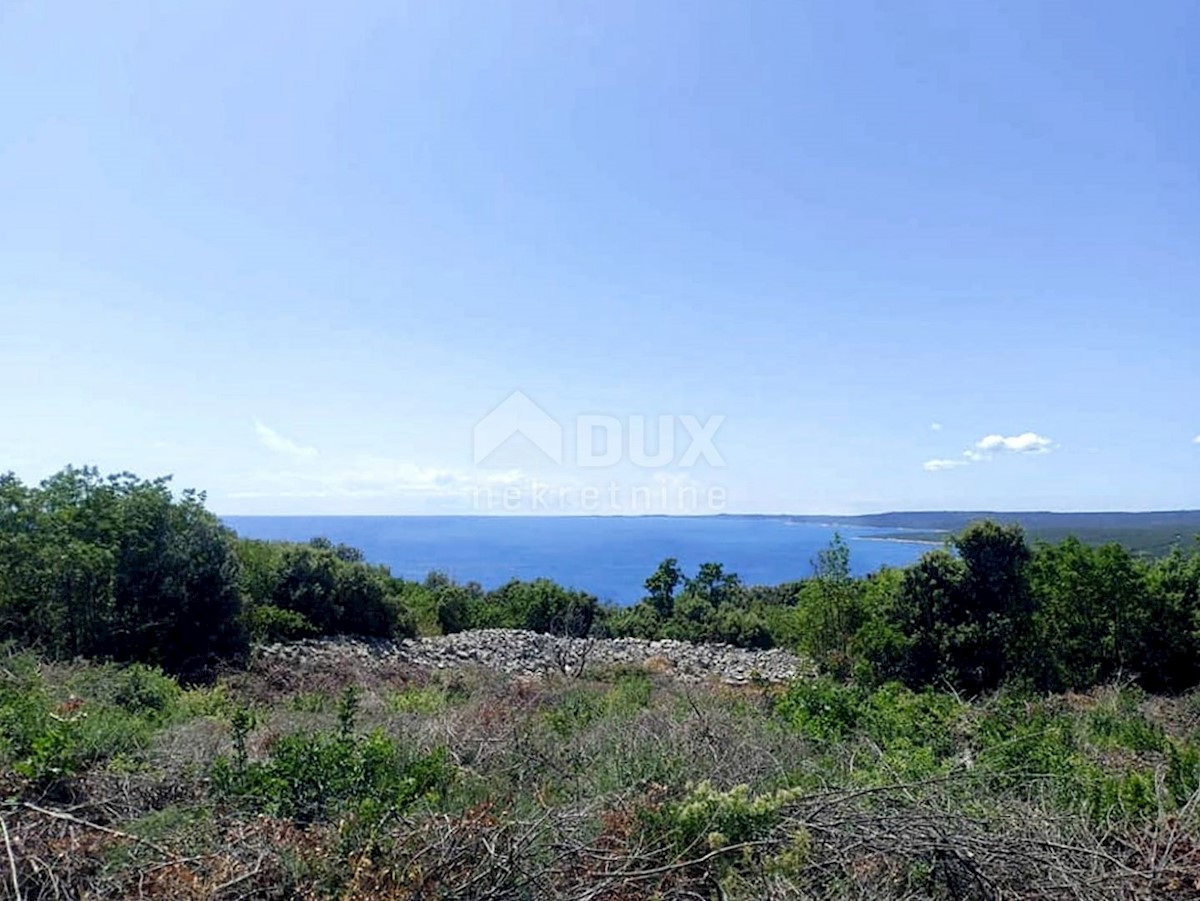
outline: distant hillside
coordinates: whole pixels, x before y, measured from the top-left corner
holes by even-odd
[[[1090,512],[1068,513],[1038,512],[947,511],[890,512],[857,516],[786,516],[791,521],[832,523],[894,529],[898,532],[890,537],[935,539],[960,530],[971,522],[982,519],[1020,523],[1031,539],[1056,542],[1072,535],[1089,544],[1119,543],[1134,551],[1152,554],[1166,553],[1176,544],[1191,544],[1200,533],[1200,509],[1136,513],[1120,512]]]

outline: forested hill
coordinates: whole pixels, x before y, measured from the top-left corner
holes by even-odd
[[[1151,512],[1079,512],[1065,513],[1043,512],[947,511],[891,512],[853,516],[789,516],[781,518],[799,522],[821,522],[904,530],[895,537],[936,539],[959,531],[972,522],[986,519],[1008,523],[1019,523],[1030,539],[1057,542],[1073,535],[1085,543],[1095,545],[1115,542],[1135,551],[1157,554],[1167,552],[1175,544],[1188,544],[1200,535],[1200,509]]]

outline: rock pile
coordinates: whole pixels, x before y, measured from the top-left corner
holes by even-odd
[[[443,670],[477,665],[514,675],[541,676],[553,673],[575,674],[582,668],[620,666],[643,667],[691,682],[717,680],[732,684],[744,684],[759,679],[769,682],[784,682],[801,675],[812,675],[812,667],[791,653],[778,649],[753,651],[720,644],[695,644],[676,640],[606,639],[574,639],[519,630],[483,629],[443,636],[395,641],[343,638],[313,639],[262,647],[258,653],[265,659],[292,665],[322,658],[331,663],[351,659],[360,663],[407,663],[419,667]]]

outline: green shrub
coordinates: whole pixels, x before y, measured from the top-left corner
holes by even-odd
[[[1082,813],[1096,823],[1127,822],[1145,822],[1153,819],[1159,813],[1159,803],[1153,773],[1132,771],[1118,774],[1108,774],[1098,771],[1084,773],[1081,788],[1074,785],[1067,786],[1073,792],[1067,796],[1071,801],[1084,797]]]
[[[740,647],[759,649],[770,648],[774,643],[765,618],[754,611],[740,607],[733,603],[725,603],[718,608],[708,634],[704,640],[720,642]]]
[[[1193,744],[1172,740],[1166,744],[1167,770],[1165,782],[1172,799],[1177,807],[1182,807],[1195,797],[1200,790],[1200,748]]]
[[[836,741],[846,738],[856,729],[863,712],[863,702],[859,691],[826,677],[796,680],[775,703],[776,712],[807,737],[822,741]]]
[[[861,712],[861,729],[884,751],[927,750],[934,760],[943,760],[957,753],[962,724],[969,709],[967,705],[951,695],[929,691],[914,692],[897,683],[889,683],[870,694]]]
[[[194,686],[184,690],[179,701],[179,719],[188,719],[199,717],[211,717],[224,718],[229,716],[234,706],[234,702],[225,683],[219,683],[211,686]]]
[[[652,692],[652,683],[644,672],[622,673],[613,685],[602,691],[591,685],[573,685],[556,700],[553,705],[543,712],[543,717],[550,729],[561,737],[566,738],[582,730],[597,720],[608,718],[627,718],[649,705]]]
[[[663,637],[663,620],[651,605],[643,602],[636,605],[615,610],[606,617],[604,623],[604,634],[609,637],[625,637],[645,639],[654,639]]]
[[[543,712],[543,718],[551,730],[562,738],[566,738],[580,731],[601,717],[605,707],[603,695],[591,687],[579,686],[571,689],[558,698],[552,706]]]
[[[35,738],[47,729],[52,702],[37,669],[36,660],[30,654],[6,658],[3,672],[0,676],[0,761],[11,763],[28,754]]]
[[[781,789],[770,793],[754,794],[746,784],[737,785],[726,791],[719,791],[707,780],[689,788],[683,799],[641,811],[642,827],[655,846],[666,845],[675,849],[678,854],[698,856],[702,852],[763,838],[779,823],[783,810],[800,796],[798,789]]]
[[[259,641],[292,639],[313,634],[348,634],[384,637],[409,637],[416,634],[415,619],[402,598],[403,584],[392,578],[386,568],[368,565],[359,550],[317,538],[305,544],[243,541],[238,545],[243,567],[241,586],[249,601],[246,623]]]
[[[403,753],[394,740],[379,731],[364,737],[344,737],[339,734],[291,734],[276,741],[267,760],[238,766],[236,760],[218,759],[212,774],[214,788],[220,797],[238,800],[260,812],[311,823],[349,805],[367,801],[384,803],[391,810],[401,810],[426,793],[443,791],[453,780],[455,771],[444,751],[412,757]]]
[[[461,685],[455,683],[445,684],[438,681],[422,686],[409,686],[403,689],[389,694],[385,699],[386,709],[392,713],[421,714],[429,715],[438,713],[449,708],[466,697],[466,692]]]
[[[1136,752],[1159,752],[1163,750],[1166,742],[1165,733],[1161,727],[1149,722],[1137,712],[1131,714],[1117,710],[1099,709],[1089,713],[1087,718],[1088,728],[1091,740],[1099,746],[1107,748],[1121,748]]]
[[[548,579],[541,578],[528,582],[514,579],[483,596],[445,589],[440,594],[444,602],[439,608],[439,617],[444,629],[450,631],[465,621],[472,628],[511,628],[581,637],[589,634],[599,606],[596,598],[586,593],[567,589]]]
[[[247,616],[249,634],[254,642],[263,643],[289,641],[314,636],[319,630],[301,613],[267,604],[251,607]]]
[[[173,712],[182,696],[183,692],[176,680],[156,668],[135,663],[125,666],[109,664],[87,668],[68,680],[67,686],[71,692],[93,703],[118,708],[129,713],[144,715],[150,718],[164,717]]]
[[[65,781],[89,765],[133,754],[145,748],[154,732],[170,722],[188,715],[182,703],[183,692],[176,681],[155,668],[135,664],[130,666],[106,665],[84,669],[71,676],[64,685],[50,686],[40,670],[25,660],[9,666],[0,684],[0,759],[31,782],[36,790],[52,793],[65,786]]]
[[[288,706],[293,710],[301,713],[320,714],[328,712],[333,707],[333,701],[328,693],[320,691],[298,693],[290,698]]]
[[[357,688],[348,686],[338,705],[338,728],[335,733],[293,734],[281,737],[272,747],[267,760],[250,762],[246,752],[246,737],[254,724],[249,712],[239,708],[233,717],[234,756],[218,758],[212,769],[212,786],[218,796],[245,804],[252,809],[275,816],[289,817],[303,823],[324,819],[333,812],[367,804],[381,805],[385,810],[401,810],[423,795],[442,792],[452,783],[456,772],[444,749],[421,755],[406,754],[393,739],[378,730],[364,737],[353,733],[359,700]]]
[[[247,648],[242,625],[237,556],[232,533],[204,508],[204,495],[188,490],[174,494],[166,477],[145,482],[126,472],[103,478],[95,468],[67,468],[30,489],[9,473],[0,476],[0,639],[10,638],[60,660],[78,656],[155,663],[174,673],[203,674],[219,661],[241,660]]]
[[[1038,776],[1070,777],[1077,774],[1085,761],[1071,718],[1065,713],[1051,709],[1046,704],[1015,696],[999,697],[987,710],[977,726],[975,736],[979,744],[976,763],[989,771],[1018,778],[1031,775]]]
[[[648,706],[652,697],[653,684],[648,674],[642,671],[633,671],[619,675],[616,681],[608,690],[605,697],[605,707],[611,715],[630,715]]]

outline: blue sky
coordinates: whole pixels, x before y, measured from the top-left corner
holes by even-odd
[[[687,512],[682,489],[720,490],[724,511],[853,513],[890,509],[1142,509],[1200,507],[1200,12],[1196,2],[1109,3],[350,3],[55,4],[0,1],[0,467],[35,481],[68,462],[159,475],[205,490],[218,513],[416,513],[478,510],[480,492],[621,488],[620,503],[594,512]],[[519,435],[487,460],[475,461],[476,425],[516,390],[565,429],[560,463]],[[576,424],[597,415],[627,443],[614,466],[580,467]],[[626,445],[641,416],[676,436],[675,455],[661,468],[635,465]],[[689,416],[717,453],[685,466]],[[641,488],[672,493],[662,510],[620,509]]]

